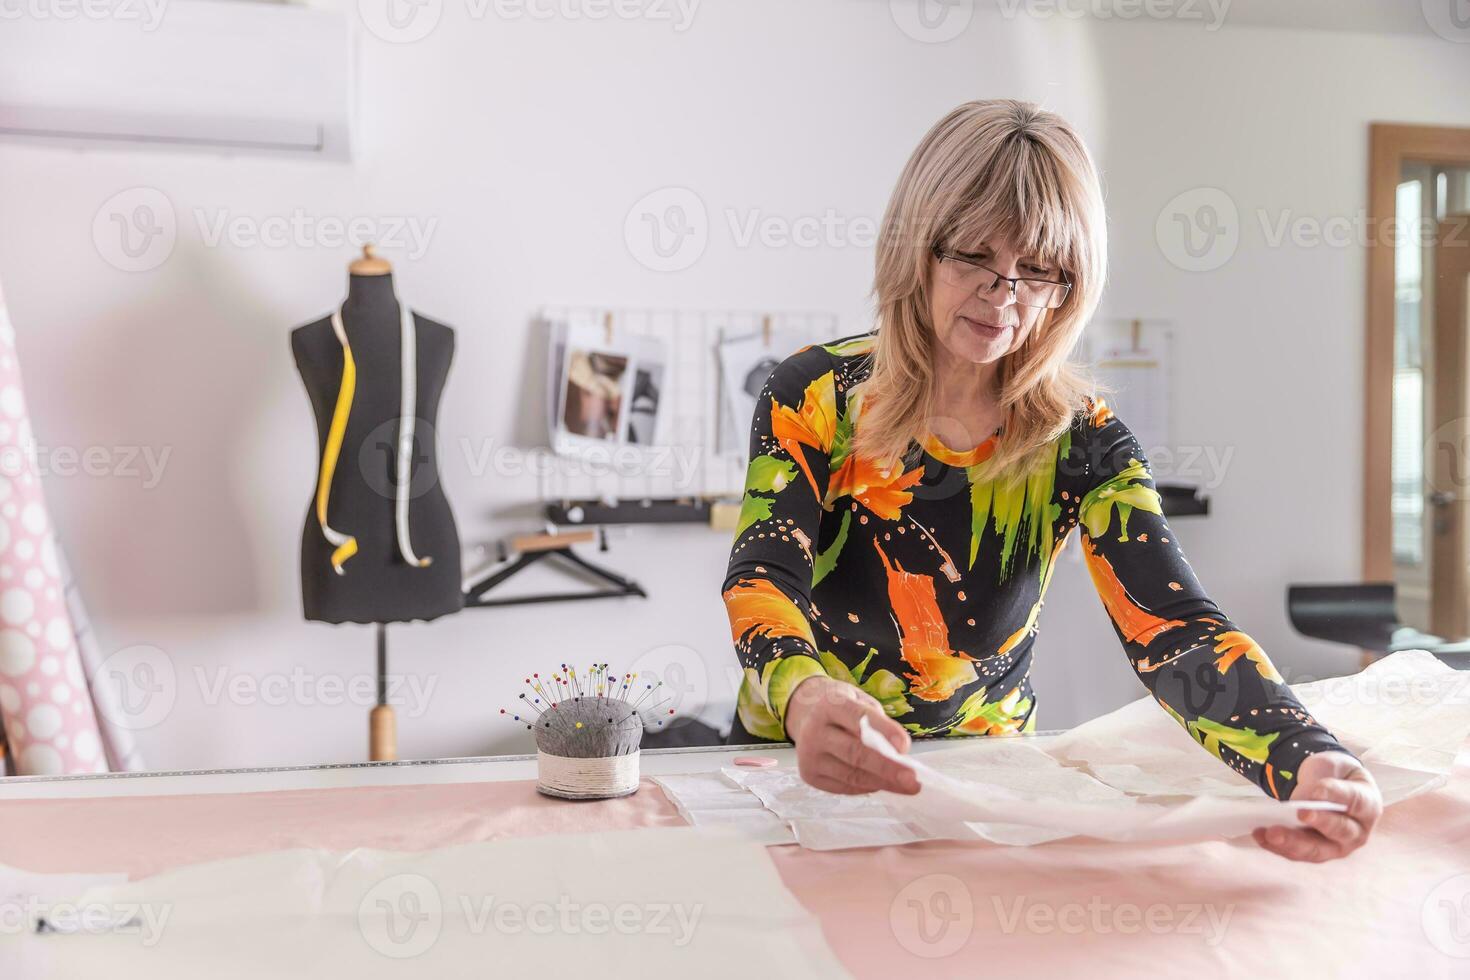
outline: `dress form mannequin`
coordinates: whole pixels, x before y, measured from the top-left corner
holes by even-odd
[[[307,620],[379,624],[380,687],[385,673],[383,623],[433,619],[463,609],[460,548],[455,522],[438,476],[433,423],[453,355],[454,335],[450,328],[412,313],[405,323],[388,262],[374,256],[370,245],[351,267],[348,294],[339,313],[292,330],[292,351],[317,419],[320,472],[302,532],[301,565],[303,608]]]

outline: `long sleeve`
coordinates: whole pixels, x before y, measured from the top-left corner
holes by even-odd
[[[1078,467],[1085,474],[1078,514],[1086,565],[1134,671],[1160,705],[1202,746],[1276,799],[1289,799],[1295,787],[1298,767],[1308,755],[1327,750],[1348,752],[1329,731],[1317,723],[1301,705],[1258,644],[1225,616],[1202,588],[1167,522],[1145,457],[1132,434],[1100,400],[1095,403]]]
[[[784,712],[791,693],[800,681],[824,672],[811,627],[817,616],[811,598],[818,539],[838,418],[834,377],[824,349],[814,346],[787,359],[778,366],[757,399],[750,440],[750,456],[743,502],[722,593],[743,675],[737,711],[749,734],[777,740],[785,738]]]

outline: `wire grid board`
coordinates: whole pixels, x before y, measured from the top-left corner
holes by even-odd
[[[768,328],[773,334],[800,333],[816,343],[840,336],[836,314],[817,312],[777,312],[705,311],[548,306],[541,311],[540,324],[548,330],[557,321],[603,327],[610,322],[615,337],[653,337],[665,345],[668,373],[653,442],[650,446],[610,445],[606,460],[554,456],[541,472],[539,491],[542,502],[597,499],[610,503],[622,500],[737,497],[743,492],[750,418],[734,420],[742,435],[729,449],[720,447],[719,430],[723,386],[718,347],[722,339],[757,334]]]

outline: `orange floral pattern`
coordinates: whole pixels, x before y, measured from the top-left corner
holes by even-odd
[[[976,680],[977,674],[972,659],[951,649],[948,628],[940,611],[933,578],[906,572],[890,561],[876,540],[874,544],[886,572],[891,610],[898,623],[901,657],[914,671],[903,675],[911,681],[910,694],[925,701],[946,701],[963,686]]]
[[[915,469],[904,472],[898,467],[884,468],[869,457],[851,452],[832,476],[823,504],[829,510],[834,501],[843,497],[851,497],[876,516],[889,521],[898,520],[902,510],[912,499],[910,488],[922,478],[923,470]]]
[[[812,471],[802,447],[810,447],[822,453],[830,453],[837,423],[832,373],[828,372],[808,384],[798,408],[794,410],[771,399],[770,431],[780,445],[802,469],[814,493],[820,498],[823,490]]]

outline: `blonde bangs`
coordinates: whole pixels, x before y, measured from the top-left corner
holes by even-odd
[[[1050,170],[1050,162],[1044,155],[1036,154],[1024,140],[1003,145],[972,185],[946,203],[951,212],[938,229],[938,242],[962,252],[973,252],[988,242],[1011,242],[1018,251],[1066,267],[1075,258],[1071,245],[1080,237],[1076,221],[1060,191],[1060,182]]]
[[[928,321],[929,270],[934,245],[971,252],[988,243],[1004,242],[1062,271],[1073,287],[1062,307],[1045,312],[1020,346],[1006,354],[999,366],[1004,433],[986,469],[1008,479],[1022,479],[1036,466],[1047,464],[1050,444],[1068,428],[1095,386],[1068,358],[1099,301],[1106,272],[1106,230],[1100,183],[1084,143],[1064,120],[1034,104],[1014,100],[966,102],[931,128],[909,159],[885,213],[877,249],[874,289],[879,327],[869,377],[863,384],[863,419],[854,436],[857,450],[880,460],[899,460],[913,451],[913,442],[927,433],[934,390],[935,331]]]

